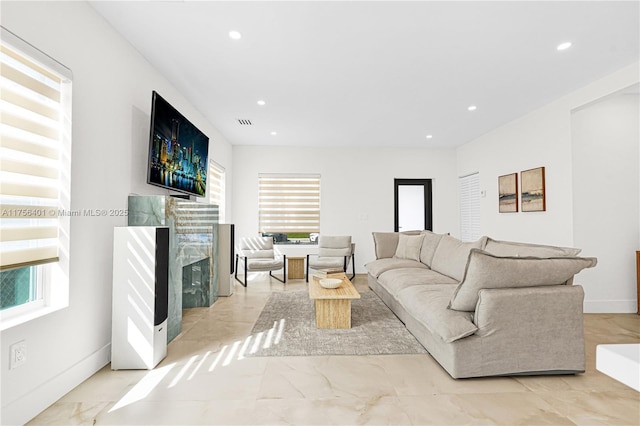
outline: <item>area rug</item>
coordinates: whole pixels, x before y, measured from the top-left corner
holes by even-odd
[[[369,355],[426,353],[425,349],[406,329],[402,323],[372,291],[361,292],[361,299],[352,300],[352,329],[317,329],[315,323],[314,301],[309,299],[308,291],[274,292],[270,297],[252,330],[252,337],[244,346],[244,356],[294,356],[317,355]]]

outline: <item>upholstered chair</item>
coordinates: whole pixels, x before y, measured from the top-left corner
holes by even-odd
[[[319,270],[326,269],[332,269],[339,268],[346,272],[350,263],[352,267],[352,274],[351,279],[355,278],[355,243],[352,243],[352,236],[330,236],[320,235],[318,238],[318,255],[307,255],[306,270],[306,280],[308,283],[309,277],[309,269]]]
[[[276,255],[274,250],[272,237],[247,237],[240,240],[239,253],[236,254],[235,269],[235,279],[240,282],[243,286],[247,287],[247,276],[249,272],[264,272],[268,271],[270,276],[281,282],[286,283],[286,255]],[[239,262],[243,262],[244,276],[244,282],[238,278],[238,266]],[[281,279],[271,273],[281,269],[283,270],[283,278]]]

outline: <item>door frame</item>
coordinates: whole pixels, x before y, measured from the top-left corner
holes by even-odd
[[[432,231],[433,229],[432,196],[432,179],[402,179],[394,178],[394,231],[399,232],[399,219],[398,190],[400,185],[410,185],[414,186],[418,185],[422,185],[424,189],[424,217],[425,229]]]

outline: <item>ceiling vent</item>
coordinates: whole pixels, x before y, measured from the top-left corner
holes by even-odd
[[[238,123],[241,125],[252,125],[251,121],[248,119],[237,119]]]

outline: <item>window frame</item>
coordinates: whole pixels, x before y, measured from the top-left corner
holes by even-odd
[[[1,43],[29,62],[33,62],[47,72],[54,74],[60,79],[60,105],[54,110],[61,114],[58,118],[60,127],[58,142],[59,154],[55,163],[59,172],[56,185],[59,189],[55,207],[46,208],[56,216],[58,257],[56,262],[26,265],[36,269],[36,300],[0,310],[0,331],[7,329],[67,307],[69,303],[69,273],[70,217],[59,212],[70,211],[70,188],[72,111],[72,86],[73,74],[68,68],[0,25]],[[10,209],[12,205],[6,204],[5,208]]]

